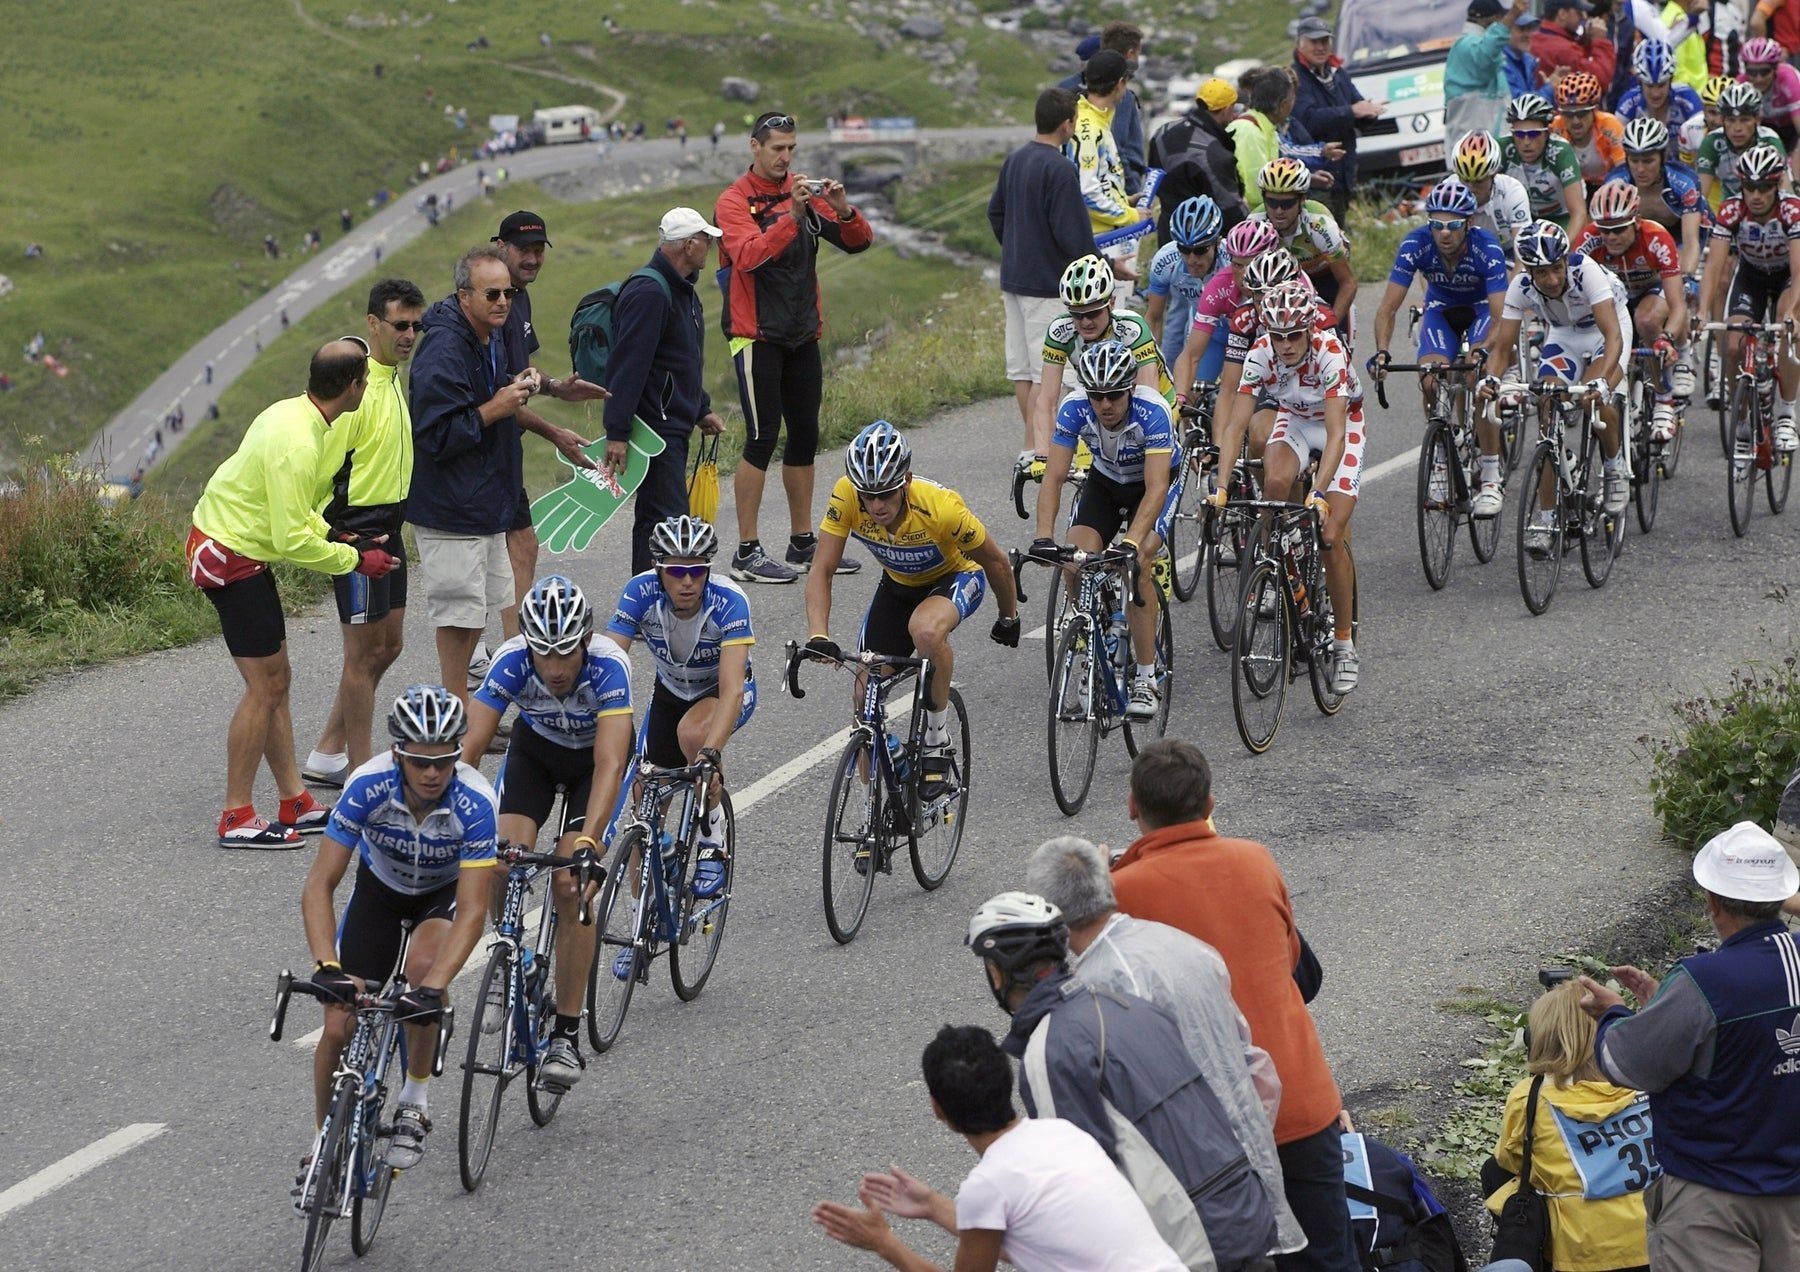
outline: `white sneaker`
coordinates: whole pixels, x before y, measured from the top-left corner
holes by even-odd
[[[1353,643],[1333,641],[1333,666],[1332,693],[1339,696],[1346,695],[1356,688],[1359,677],[1359,656]]]
[[[1603,476],[1604,483],[1603,506],[1607,513],[1616,515],[1624,510],[1630,498],[1630,486],[1629,477],[1621,465],[1616,469],[1604,471]]]
[[[1696,385],[1696,378],[1692,367],[1684,362],[1679,362],[1671,369],[1669,377],[1672,393],[1676,398],[1687,399],[1693,395]]]
[[[1160,701],[1155,682],[1152,677],[1136,676],[1132,681],[1125,715],[1128,720],[1150,720],[1156,715]]]
[[[1544,558],[1551,553],[1553,538],[1553,527],[1551,523],[1539,519],[1535,519],[1525,527],[1524,546],[1528,554],[1535,558]]]
[[[1653,442],[1666,443],[1674,439],[1675,431],[1675,416],[1674,407],[1671,402],[1658,401],[1655,405],[1651,424],[1650,437]]]
[[[1498,481],[1483,481],[1471,505],[1471,517],[1478,519],[1490,519],[1500,515],[1503,507],[1503,489]]]
[[[467,670],[468,682],[467,687],[471,690],[478,689],[484,681],[491,664],[490,652],[484,641],[479,641],[472,655]]]
[[[1782,453],[1791,453],[1800,448],[1800,436],[1792,419],[1777,419],[1774,430],[1774,449]]]

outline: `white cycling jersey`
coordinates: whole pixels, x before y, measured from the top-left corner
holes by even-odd
[[[1473,225],[1487,230],[1496,237],[1510,258],[1514,236],[1531,222],[1532,218],[1529,196],[1523,184],[1505,172],[1494,175],[1488,201],[1479,208],[1472,220]]]
[[[1545,296],[1533,285],[1529,272],[1522,270],[1511,280],[1503,303],[1502,318],[1521,321],[1529,311],[1554,332],[1593,329],[1596,324],[1594,312],[1598,306],[1607,305],[1623,308],[1627,302],[1625,288],[1618,276],[1578,252],[1567,255],[1567,282],[1563,295],[1553,298]]]
[[[1272,399],[1283,414],[1310,421],[1323,421],[1327,399],[1346,399],[1349,406],[1359,407],[1363,396],[1362,386],[1335,330],[1314,331],[1307,355],[1298,366],[1288,367],[1276,356],[1269,335],[1261,334],[1252,346],[1243,364],[1238,392]]]

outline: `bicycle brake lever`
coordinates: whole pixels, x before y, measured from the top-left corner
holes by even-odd
[[[270,1028],[270,1039],[277,1042],[281,1040],[287,1011],[291,996],[292,977],[291,972],[285,969],[278,975],[277,1001]]]
[[[447,1006],[440,1011],[439,1030],[432,1068],[433,1076],[441,1076],[444,1070],[446,1057],[454,1030],[454,1009]]]

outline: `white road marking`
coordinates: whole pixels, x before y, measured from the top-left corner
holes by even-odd
[[[1376,465],[1365,471],[1360,484],[1366,486],[1395,471],[1415,466],[1421,450],[1420,446],[1416,446],[1409,451],[1393,457]]]
[[[139,1123],[124,1127],[71,1154],[0,1193],[0,1220],[85,1174],[164,1133],[169,1128],[163,1123]]]

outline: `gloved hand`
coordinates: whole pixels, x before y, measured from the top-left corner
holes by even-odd
[[[399,559],[377,546],[360,550],[359,561],[354,571],[372,579],[382,578],[399,565]]]
[[[310,979],[311,985],[335,1002],[348,1004],[353,1001],[359,989],[356,979],[346,972],[337,963],[322,963],[317,965]]]
[[[808,640],[804,648],[806,652],[826,661],[841,661],[843,656],[840,647],[827,636],[815,635]]]
[[[1207,502],[1215,508],[1222,510],[1226,507],[1229,497],[1229,489],[1227,484],[1220,484],[1205,496]]]
[[[1381,379],[1385,377],[1387,364],[1391,361],[1391,354],[1386,350],[1378,350],[1366,363],[1367,370],[1375,379]]]
[[[991,639],[997,643],[1010,648],[1018,648],[1021,632],[1020,618],[1016,615],[1009,618],[1001,617],[996,620],[990,632]]]
[[[1305,501],[1305,507],[1322,519],[1327,515],[1328,507],[1325,497],[1322,493],[1315,489],[1308,492]]]
[[[1057,540],[1047,537],[1034,538],[1027,555],[1036,560],[1054,562],[1058,560],[1060,549]]]
[[[721,753],[716,748],[704,747],[697,752],[696,761],[710,766],[714,772],[722,775],[723,770]]]
[[[398,999],[395,1013],[409,1024],[428,1024],[440,1018],[443,1010],[443,991],[435,988],[420,986],[409,990]]]

